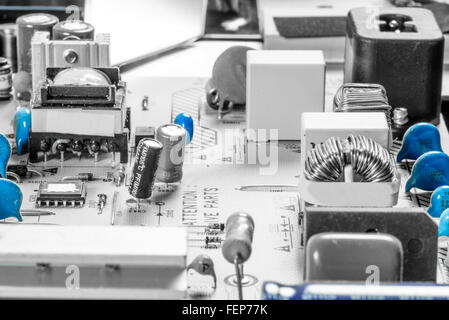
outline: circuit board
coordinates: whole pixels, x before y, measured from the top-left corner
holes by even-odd
[[[132,225],[137,227],[160,226],[181,226],[188,230],[188,264],[199,254],[208,254],[214,262],[217,284],[216,290],[211,299],[237,299],[237,288],[233,280],[234,266],[226,261],[221,252],[221,244],[224,239],[224,231],[212,232],[205,227],[210,223],[224,223],[229,215],[238,211],[248,212],[256,220],[252,256],[244,265],[245,282],[243,291],[245,299],[259,299],[261,295],[261,284],[266,281],[275,281],[285,284],[297,284],[303,281],[303,248],[301,242],[301,216],[300,199],[297,190],[301,150],[299,141],[282,141],[275,143],[255,143],[246,141],[244,113],[238,110],[219,122],[216,116],[205,104],[204,87],[206,79],[192,78],[143,78],[128,82],[127,104],[131,109],[131,133],[139,126],[157,126],[171,122],[179,112],[187,112],[194,118],[195,130],[193,140],[186,148],[182,182],[173,184],[156,183],[151,199],[136,210],[128,189],[134,150],[130,149],[128,162],[125,166],[126,181],[118,188],[111,177],[119,164],[113,161],[110,154],[102,154],[96,163],[93,158],[69,156],[62,162],[56,158],[32,164],[33,174],[19,184],[24,196],[22,209],[36,209],[37,188],[41,182],[56,181],[82,173],[91,173],[94,179],[86,183],[87,189],[86,201],[83,207],[48,208],[56,215],[35,217],[25,217],[22,223],[83,226],[88,225]],[[399,168],[402,177],[400,198],[397,206],[428,206],[430,194],[426,193],[410,196],[403,193],[405,182],[410,174],[412,163],[407,162]],[[0,109],[1,127],[4,134],[11,134],[13,130],[8,119],[12,119],[17,102],[9,102]],[[438,271],[438,283],[447,282],[447,269],[441,261]],[[106,194],[107,202],[101,213],[97,210],[98,194]],[[449,137],[443,121],[440,127],[444,149],[448,144]],[[327,89],[327,109],[334,91]],[[142,98],[149,97],[148,108],[142,108]],[[440,252],[445,256],[447,245],[443,243]],[[17,223],[12,219],[7,219],[2,223]],[[187,280],[187,286],[195,286]]]

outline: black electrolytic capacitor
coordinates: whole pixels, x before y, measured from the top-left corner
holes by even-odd
[[[162,143],[156,140],[147,138],[140,140],[137,148],[135,160],[130,181],[129,190],[130,195],[138,199],[148,199],[151,195],[154,182],[154,178],[158,165],[159,158],[163,147]]]

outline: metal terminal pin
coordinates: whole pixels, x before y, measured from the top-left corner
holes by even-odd
[[[143,111],[147,111],[149,106],[149,98],[148,96],[144,96],[142,100],[142,109]]]
[[[104,208],[106,204],[107,199],[107,195],[105,194],[98,194],[97,197],[98,197],[97,210],[98,208],[97,212],[98,214],[102,214]]]
[[[393,119],[394,124],[398,125],[402,125],[406,124],[409,120],[408,115],[408,110],[405,108],[395,108],[393,111],[393,116],[392,121]]]

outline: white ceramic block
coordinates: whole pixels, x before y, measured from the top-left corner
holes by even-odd
[[[302,112],[324,112],[325,76],[325,64],[322,51],[306,50],[250,50],[247,57],[247,103],[246,107],[247,125],[248,133],[248,139],[257,141],[276,140],[273,136],[269,136],[270,129],[278,130],[277,140],[300,140],[300,121]],[[252,133],[261,129],[268,131],[266,138]]]

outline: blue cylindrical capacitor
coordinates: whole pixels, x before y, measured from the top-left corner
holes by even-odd
[[[23,197],[19,186],[15,183],[9,180],[1,178],[0,181],[0,193],[2,196],[2,204],[0,207],[0,220],[12,217],[16,217],[19,221],[23,221],[20,213],[20,209],[22,202]]]
[[[408,192],[415,187],[427,191],[433,191],[440,186],[449,184],[449,156],[442,152],[428,152],[418,158],[413,166],[412,173],[406,184],[405,191]]]
[[[17,155],[21,155],[27,151],[28,144],[29,138],[29,134],[31,127],[31,113],[29,109],[25,107],[20,107],[16,112],[14,119],[15,133],[15,137],[17,148]]]
[[[10,158],[11,154],[11,146],[9,142],[5,136],[1,134],[0,135],[0,174],[2,178],[6,178],[6,176],[7,164]]]
[[[192,141],[194,132],[194,123],[192,118],[188,113],[184,113],[184,112],[177,115],[174,121],[174,123],[179,125],[183,127],[186,131],[187,133],[186,140],[186,144],[188,144]]]

